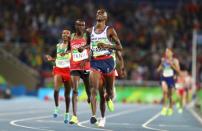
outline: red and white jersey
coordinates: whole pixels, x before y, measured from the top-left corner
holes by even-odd
[[[180,89],[184,88],[185,84],[185,81],[184,76],[180,75],[181,76],[177,76],[177,80],[175,84],[176,89]]]
[[[71,36],[70,47],[71,45],[71,55],[70,66],[71,70],[90,70],[90,63],[89,61],[84,64],[86,65],[82,68],[81,69],[81,64],[82,62],[90,57],[90,50],[88,49],[86,49],[81,52],[78,51],[78,47],[79,48],[86,45],[87,44],[87,40],[86,33],[84,34],[82,38],[77,38],[76,39],[75,34],[74,32]]]

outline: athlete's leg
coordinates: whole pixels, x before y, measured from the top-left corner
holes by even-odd
[[[184,90],[185,89],[179,89],[178,94],[179,98],[179,102],[178,113],[182,113],[183,111],[184,104],[183,104]]]
[[[167,111],[166,102],[167,102],[168,92],[168,87],[166,82],[164,81],[162,81],[161,84],[163,95],[162,103],[163,107],[161,113],[161,115],[166,115]]]
[[[64,94],[65,98],[66,110],[64,117],[64,121],[66,124],[69,120],[69,112],[70,98],[71,84],[71,80],[66,81],[64,83],[64,87],[65,91]]]
[[[104,97],[105,93],[105,90],[103,80],[100,80],[99,89],[100,101],[100,105],[101,117],[104,118],[105,116],[105,112],[106,108],[105,103],[105,95]]]
[[[107,101],[107,105],[110,111],[114,111],[114,106],[112,101],[113,97],[113,89],[115,78],[115,76],[113,75],[108,75],[110,76],[105,76],[105,82],[106,86],[105,84],[107,94],[106,101]]]
[[[66,109],[66,113],[69,112],[70,98],[71,84],[71,80],[67,81],[65,81],[64,84],[65,90],[64,94],[65,98]]]
[[[105,95],[105,91],[106,91],[104,87],[105,85],[104,84],[104,80],[100,80],[99,90],[100,100],[100,106],[101,118],[98,124],[99,127],[104,127],[105,125],[105,120],[106,122],[105,115],[106,108],[105,101],[106,103]]]
[[[83,77],[82,78],[85,86],[85,90],[87,95],[87,102],[90,103],[91,93],[91,89],[89,81],[89,74],[83,74]]]
[[[72,81],[73,95],[72,101],[73,113],[74,116],[77,116],[76,111],[77,113],[77,109],[78,95],[78,88],[79,84],[80,76],[71,76]]]
[[[114,80],[113,87],[113,101],[117,100],[116,99],[117,94],[116,93],[115,81]]]
[[[172,94],[173,94],[174,89],[175,88],[172,87],[168,88],[168,94],[169,104],[169,108],[173,108]]]
[[[166,107],[166,104],[168,96],[168,87],[166,82],[164,81],[161,82],[161,83],[163,94],[163,98],[162,103],[163,107]]]
[[[59,87],[62,80],[61,75],[59,75],[55,74],[54,77],[54,98],[55,106],[54,115],[53,113],[54,117],[57,117],[59,113],[59,106],[58,108],[59,104]]]
[[[172,96],[174,89],[175,88],[171,86],[169,87],[168,88],[168,95],[169,103],[169,107],[167,113],[168,117],[169,116],[173,114],[173,103]]]
[[[177,98],[176,102],[176,106],[178,110],[179,113],[181,113],[181,109],[183,108],[183,98],[184,92],[183,94],[183,89],[177,89],[176,92]]]
[[[61,75],[54,75],[54,96],[55,106],[58,107],[59,105],[59,99],[58,101],[59,95],[59,87],[62,80]]]
[[[92,115],[91,120],[90,120],[92,124],[95,124],[97,121],[96,117],[95,119],[96,111],[96,106],[97,102],[96,101],[97,91],[99,87],[99,82],[101,78],[101,74],[97,71],[91,71],[90,74],[89,78],[90,82],[91,90],[91,101],[92,107],[91,105],[92,111]]]
[[[187,88],[186,87],[184,94],[184,105],[188,104],[189,98],[189,93]]]
[[[106,89],[104,88],[105,86],[104,80],[102,79],[101,79],[99,84],[99,88],[100,102],[100,106],[101,118],[98,124],[99,127],[104,127],[105,125],[106,120],[105,117],[106,106],[105,103],[106,102],[105,95]]]
[[[189,102],[190,95],[189,90],[190,89],[186,89],[186,104],[190,103]]]

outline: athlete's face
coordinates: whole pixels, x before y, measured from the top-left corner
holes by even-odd
[[[169,49],[167,48],[165,52],[166,57],[171,58],[173,56],[173,52]]]
[[[101,9],[97,11],[96,18],[97,21],[102,21],[107,20],[107,12],[105,10]]]
[[[62,35],[62,39],[64,40],[68,40],[68,39],[70,36],[70,31],[68,30],[63,30]]]
[[[186,77],[189,75],[188,71],[184,71],[185,78]]]
[[[80,32],[84,32],[85,28],[85,23],[86,22],[82,21],[77,20],[75,23],[75,27],[76,31],[82,33]]]

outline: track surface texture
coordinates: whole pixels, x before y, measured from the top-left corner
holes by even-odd
[[[151,130],[158,131],[202,131],[202,120],[192,109],[186,108],[182,114],[178,114],[176,110],[172,116],[160,116],[161,105],[151,105],[129,104],[115,103],[115,111],[113,112],[106,111],[106,124],[104,128],[100,128],[94,125],[90,125],[89,119],[91,116],[91,112],[88,103],[78,103],[78,112],[79,124],[77,125],[64,124],[63,120],[64,106],[63,100],[60,105],[60,114],[58,118],[53,118],[52,114],[54,106],[52,101],[41,101],[36,98],[23,97],[10,100],[0,100],[0,106],[1,104],[0,113],[0,131],[55,131],[62,131],[66,130],[71,131],[129,131],[147,131]],[[97,112],[97,117],[100,118],[99,106]],[[72,110],[69,111],[72,113]]]

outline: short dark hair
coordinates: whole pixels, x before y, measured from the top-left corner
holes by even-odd
[[[80,18],[78,19],[76,19],[75,24],[77,21],[84,22],[85,22],[84,19]]]

